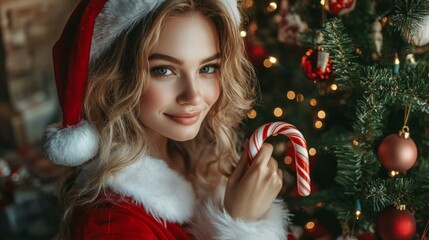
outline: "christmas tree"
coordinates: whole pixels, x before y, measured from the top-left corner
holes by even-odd
[[[277,1],[243,1],[249,13],[249,21],[242,34],[245,39],[249,58],[257,69],[262,94],[260,100],[253,110],[249,112],[246,127],[250,135],[258,126],[271,121],[284,121],[295,125],[307,139],[310,161],[312,195],[305,197],[299,197],[293,183],[296,176],[293,146],[285,139],[278,137],[267,140],[273,143],[276,157],[287,174],[283,195],[294,215],[292,230],[297,238],[307,239],[424,239],[428,236],[429,214],[429,22],[429,0],[399,0],[393,1],[375,0]],[[293,228],[303,231],[298,233]]]

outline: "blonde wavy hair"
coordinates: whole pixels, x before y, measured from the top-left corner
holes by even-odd
[[[240,129],[242,121],[254,103],[257,91],[256,77],[253,68],[246,58],[243,41],[239,33],[239,29],[223,4],[219,1],[195,0],[166,1],[156,10],[119,36],[108,50],[98,59],[91,62],[88,84],[85,95],[84,108],[85,118],[100,132],[101,140],[99,153],[91,162],[95,169],[85,182],[78,185],[74,184],[81,168],[74,168],[64,180],[61,187],[60,198],[63,213],[60,227],[56,239],[70,239],[70,224],[75,209],[91,205],[106,188],[106,179],[137,160],[142,156],[151,152],[151,141],[147,138],[145,128],[139,120],[139,112],[145,109],[139,109],[140,99],[148,84],[150,74],[148,58],[155,47],[164,25],[169,18],[194,11],[200,12],[214,23],[218,32],[221,52],[220,81],[221,91],[220,96],[206,117],[196,138],[186,142],[169,141],[169,150],[178,152],[184,160],[186,177],[192,181],[195,186],[206,188],[214,187],[223,176],[228,177],[239,158],[243,140]],[[208,171],[214,167],[215,171]]]

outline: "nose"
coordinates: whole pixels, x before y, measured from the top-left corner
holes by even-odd
[[[182,75],[180,80],[181,84],[180,85],[181,90],[178,96],[177,97],[177,102],[182,105],[196,105],[200,102],[202,98],[201,99],[200,89],[199,89],[197,76],[189,75],[185,74],[187,75]]]

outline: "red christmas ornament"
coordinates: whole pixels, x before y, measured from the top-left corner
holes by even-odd
[[[356,0],[329,0],[328,3],[328,11],[333,14],[341,16],[350,12],[354,9],[356,4]]]
[[[245,42],[245,47],[249,61],[253,64],[254,67],[258,68],[262,68],[264,60],[268,58],[268,55],[265,49],[263,44],[255,41],[251,41],[247,40]]]
[[[413,167],[417,159],[417,148],[413,140],[410,138],[408,128],[405,128],[397,134],[392,134],[383,139],[378,148],[378,156],[381,163],[386,169],[394,171],[404,172],[408,170]]]
[[[377,240],[376,236],[373,233],[369,232],[364,232],[362,233],[358,233],[356,237],[357,237],[358,240]]]
[[[301,20],[301,18],[299,14],[289,12],[287,8],[280,11],[279,17],[280,17],[278,33],[278,38],[279,42],[282,42],[288,44],[295,44],[300,45],[302,34],[308,27],[307,23]],[[283,6],[283,0],[282,3]]]
[[[383,239],[390,240],[407,240],[412,239],[415,234],[416,228],[416,223],[413,215],[409,211],[405,210],[405,205],[401,205],[400,210],[393,206],[390,206],[381,211],[377,217],[376,224],[376,230]]]
[[[323,51],[317,50],[309,49],[306,53],[301,60],[301,66],[307,78],[311,80],[316,83],[328,80],[333,71],[333,61],[329,58],[329,54]]]

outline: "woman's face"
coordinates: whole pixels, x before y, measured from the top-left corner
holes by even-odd
[[[150,75],[149,86],[143,94],[140,104],[140,120],[147,129],[150,137],[164,137],[178,141],[185,141],[193,139],[198,133],[202,123],[207,114],[220,95],[220,53],[218,35],[216,28],[210,20],[199,13],[193,12],[168,19],[157,44],[149,59]]]

